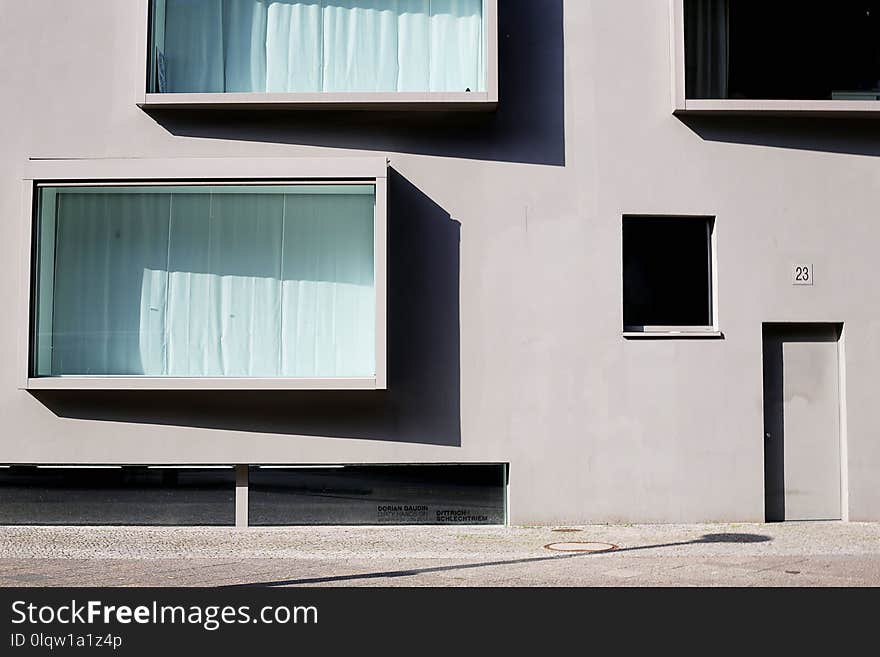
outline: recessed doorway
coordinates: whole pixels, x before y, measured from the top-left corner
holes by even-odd
[[[765,466],[765,513],[767,522],[793,520],[838,520],[842,518],[841,469],[841,428],[840,341],[843,329],[840,324],[764,324],[763,331],[764,440]]]

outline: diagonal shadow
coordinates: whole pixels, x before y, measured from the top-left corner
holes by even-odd
[[[678,119],[704,141],[841,154],[850,154],[876,157],[880,155],[880,134],[876,118],[804,116],[731,116],[679,115]]]
[[[419,111],[357,110],[294,111],[179,109],[145,109],[156,123],[173,136],[182,137],[315,146],[329,148],[352,149],[564,167],[566,161],[565,138],[564,0],[505,0],[498,4],[499,105],[494,112],[455,111],[423,109]]]
[[[293,586],[388,578],[408,577],[423,574],[473,569],[496,566],[518,565],[592,556],[599,554],[606,554],[699,544],[726,543],[759,543],[772,541],[772,537],[756,534],[719,533],[705,535],[695,540],[619,548],[602,552],[562,554],[557,556],[535,557],[464,564],[379,572],[269,581],[228,585],[219,588]]]
[[[388,391],[192,390],[42,390],[29,393],[59,417],[90,420],[203,428],[274,434],[341,438],[461,447],[460,404],[460,224],[399,172],[389,168],[388,189],[388,283],[387,344],[394,347],[388,351]]]

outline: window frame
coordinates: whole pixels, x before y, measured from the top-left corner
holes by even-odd
[[[880,116],[880,100],[796,100],[774,99],[769,100],[755,99],[687,99],[686,94],[684,14],[684,0],[669,0],[670,34],[672,73],[672,112],[677,115],[753,115],[758,114],[774,116],[858,116],[865,117]]]
[[[387,344],[386,340],[387,276],[387,158],[180,158],[176,159],[59,159],[31,160],[26,165],[21,184],[19,291],[19,389],[135,390],[144,389],[173,390],[383,390],[387,388]],[[376,189],[374,227],[375,317],[375,375],[371,377],[332,377],[310,378],[276,377],[172,377],[93,375],[33,376],[33,329],[35,314],[33,286],[37,283],[35,271],[38,184],[78,184],[95,186],[117,184],[172,184],[181,182],[204,184],[271,183],[308,184],[374,184]]]
[[[622,214],[620,226],[621,245],[620,254],[621,277],[620,282],[621,297],[620,314],[620,324],[623,328],[622,336],[627,339],[650,338],[723,338],[719,325],[718,280],[717,236],[717,216],[708,214],[651,214],[630,212]],[[642,326],[626,325],[624,319],[625,298],[623,293],[624,287],[624,269],[623,226],[626,219],[642,219],[647,220],[658,219],[665,220],[676,219],[686,221],[702,221],[706,223],[709,252],[708,266],[709,270],[709,281],[711,325],[646,325]]]
[[[422,109],[493,111],[497,106],[499,98],[498,47],[498,0],[484,0],[486,65],[486,90],[481,92],[311,92],[267,93],[253,92],[235,93],[148,93],[150,25],[150,0],[136,0],[138,21],[136,42],[138,75],[136,75],[135,103],[143,109],[285,109],[416,110]]]

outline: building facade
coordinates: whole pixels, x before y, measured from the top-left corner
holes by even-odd
[[[677,522],[815,519],[880,520],[880,409],[871,400],[880,363],[875,210],[880,66],[875,49],[849,53],[866,59],[857,76],[836,75],[848,60],[822,64],[823,85],[806,88],[796,72],[776,96],[761,85],[779,58],[761,62],[755,3],[634,0],[259,2],[255,0],[0,1],[0,269],[6,320],[0,334],[0,522],[321,523],[498,523]],[[840,24],[864,29],[874,3],[855,2]]]

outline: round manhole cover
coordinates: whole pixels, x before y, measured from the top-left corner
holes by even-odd
[[[578,541],[573,541],[569,542],[561,542],[546,544],[544,548],[551,551],[569,553],[598,553],[614,551],[618,549],[618,545],[602,542]]]

